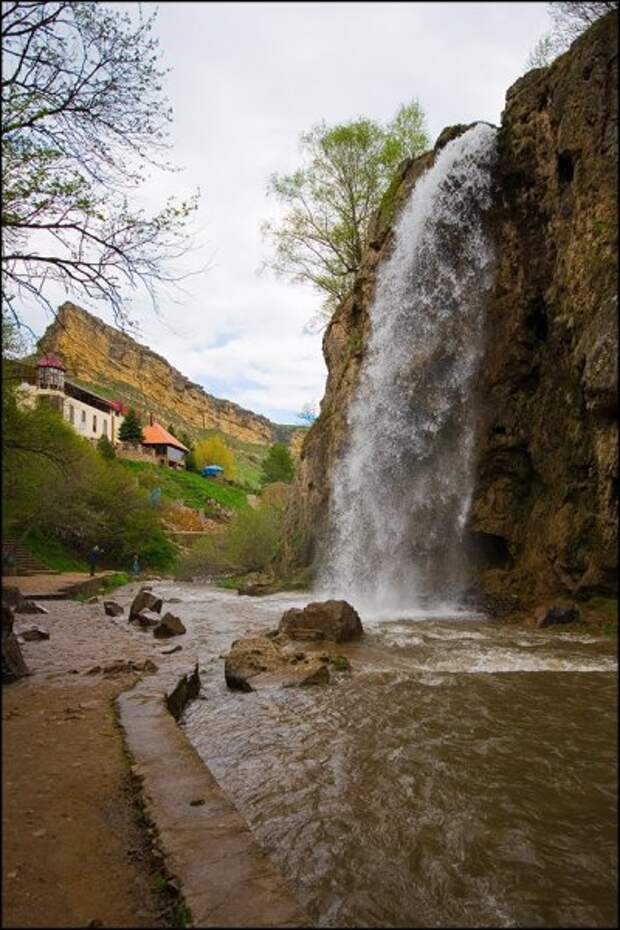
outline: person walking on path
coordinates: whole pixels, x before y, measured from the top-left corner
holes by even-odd
[[[96,544],[90,552],[88,560],[90,565],[90,574],[91,578],[95,574],[97,561],[99,557],[104,551]]]
[[[136,552],[133,557],[132,567],[131,570],[136,579],[140,572],[140,567],[138,555]]]

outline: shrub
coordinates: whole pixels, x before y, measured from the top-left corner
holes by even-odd
[[[201,577],[221,573],[259,571],[265,569],[274,559],[280,547],[284,508],[280,506],[261,505],[255,509],[247,508],[236,512],[229,524],[219,532],[209,536],[195,544],[187,555],[181,558],[177,567],[178,577]]]

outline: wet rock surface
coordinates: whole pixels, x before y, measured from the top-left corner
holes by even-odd
[[[329,673],[326,664],[317,658],[306,657],[303,653],[297,656],[286,653],[283,648],[266,635],[233,641],[229,655],[225,659],[225,679],[229,688],[248,692],[271,687],[290,687],[328,683]]]
[[[23,628],[21,627],[15,630],[16,634],[20,640],[27,642],[32,642],[44,640],[48,640],[50,636],[49,632],[44,628],[37,626],[31,626]]]
[[[160,613],[164,602],[150,592],[143,588],[133,600],[130,607],[130,619],[142,613],[145,609]]]
[[[186,628],[180,619],[176,616],[170,613],[166,613],[158,624],[153,630],[153,635],[157,638],[168,638],[186,633]]]
[[[327,640],[335,642],[342,642],[358,638],[363,635],[363,627],[359,616],[353,607],[344,600],[328,600],[321,602],[312,602],[302,609],[292,608],[285,612],[278,627],[278,632],[296,639],[321,640]]]

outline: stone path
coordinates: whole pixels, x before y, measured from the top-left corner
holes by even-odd
[[[2,577],[2,586],[18,587],[25,598],[41,598],[60,597],[68,588],[93,584],[93,589],[97,591],[97,582],[108,576],[116,574],[113,570],[103,572],[97,572],[93,578],[87,573],[72,572],[54,573],[37,573],[29,575],[11,575]]]
[[[140,678],[136,672],[86,674],[92,667],[109,665],[115,660],[162,661],[152,640],[104,616],[102,606],[63,601],[48,601],[49,616],[16,615],[16,630],[34,623],[49,630],[50,640],[26,643],[21,647],[32,676],[2,688],[2,757],[2,891],[4,927],[85,927],[93,920],[106,927],[162,927],[175,922],[157,890],[159,867],[152,858],[145,826],[139,821],[135,793],[114,710],[113,699]]]
[[[128,606],[140,585],[132,584],[114,593],[111,598],[126,608],[123,617],[106,617],[101,602],[92,605],[62,600],[47,600],[48,616],[16,615],[15,632],[33,623],[48,630],[51,638],[21,646],[32,676],[3,688],[3,838],[2,857],[3,927],[152,927],[185,925],[189,915],[182,908],[188,903],[194,925],[206,927],[298,927],[311,925],[281,876],[225,792],[219,786],[166,708],[166,696],[197,662],[184,642],[181,652],[167,655],[170,644],[128,624]],[[166,874],[181,889],[183,904],[172,905],[170,896],[154,891]],[[140,781],[147,820],[138,818],[135,794],[136,777]],[[157,670],[141,676],[128,666],[147,662]],[[152,822],[156,859],[145,832],[145,822]],[[119,718],[132,765],[124,749]]]

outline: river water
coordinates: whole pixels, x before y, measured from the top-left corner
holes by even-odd
[[[329,646],[307,643],[301,648],[347,655],[353,671],[333,674],[329,686],[237,693],[226,689],[222,657],[234,639],[274,628],[285,608],[306,604],[308,596],[277,595],[259,599],[243,597],[204,584],[157,584],[158,595],[183,599],[170,607],[188,625],[187,646],[199,654],[204,698],[191,704],[182,720],[188,736],[289,882],[317,927],[617,926],[617,687],[615,642],[606,637],[562,630],[540,631],[502,626],[490,620],[447,609],[400,619],[362,617],[366,634],[361,642]]]

